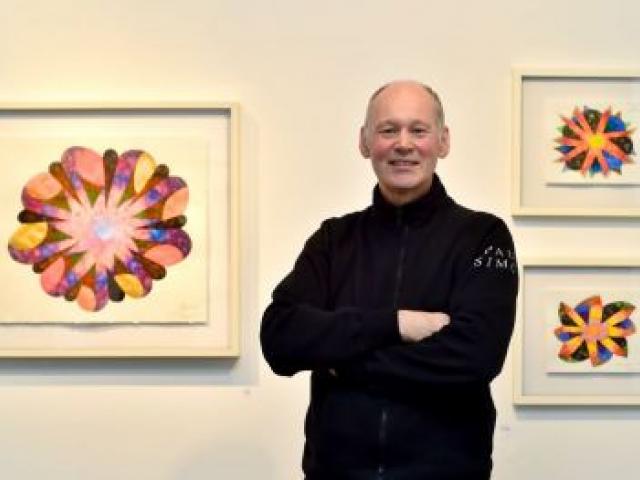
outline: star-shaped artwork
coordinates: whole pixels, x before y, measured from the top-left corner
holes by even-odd
[[[561,115],[564,125],[559,127],[562,136],[554,140],[561,145],[555,148],[564,155],[557,161],[564,163],[566,169],[579,170],[584,176],[588,171],[591,176],[597,173],[602,173],[606,178],[611,171],[622,174],[622,164],[632,163],[630,156],[635,154],[631,135],[635,130],[622,120],[620,111],[613,116],[611,106],[602,112],[586,106],[581,110],[575,106],[571,119]]]
[[[573,308],[561,301],[558,311],[559,319],[562,325],[556,328],[554,332],[558,339],[562,342],[562,346],[558,354],[559,358],[567,362],[580,362],[589,358],[593,367],[601,365],[609,361],[614,354],[623,357],[628,357],[627,337],[635,333],[635,326],[630,317],[636,306],[624,301],[618,301],[603,305],[600,295],[594,295],[582,301]]]

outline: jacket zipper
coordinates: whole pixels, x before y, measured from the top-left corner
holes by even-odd
[[[403,267],[406,254],[406,246],[409,230],[408,224],[407,225],[402,226],[402,235],[399,254],[399,258],[396,273],[396,279],[394,297],[394,308],[398,309],[399,305],[400,290],[403,276]],[[397,214],[396,221],[398,226],[401,226],[402,222],[402,211],[400,208]]]
[[[398,227],[402,226],[402,233],[399,254],[399,258],[396,273],[394,297],[394,308],[398,308],[399,304],[400,292],[403,275],[403,267],[406,254],[406,247],[409,231],[408,225],[402,225],[402,209],[398,209],[396,217],[396,222]],[[380,458],[377,472],[378,480],[383,480],[386,468],[384,460],[385,460],[384,451],[387,439],[387,432],[388,414],[387,405],[383,405],[379,425],[379,438]]]
[[[383,405],[380,421],[379,436],[380,458],[377,473],[378,480],[383,480],[385,472],[385,466],[384,449],[386,444],[387,430],[387,422],[388,416],[387,407]]]

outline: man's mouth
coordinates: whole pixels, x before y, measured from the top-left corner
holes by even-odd
[[[419,164],[419,162],[415,160],[391,160],[390,159],[389,164],[393,166],[403,167],[407,167],[414,166]]]

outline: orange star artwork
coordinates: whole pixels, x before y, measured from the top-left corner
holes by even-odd
[[[578,170],[584,175],[588,173],[592,176],[599,173],[606,177],[613,171],[622,175],[622,166],[633,162],[630,156],[634,155],[634,148],[631,136],[635,130],[622,120],[621,113],[612,114],[611,107],[601,111],[586,106],[581,110],[575,106],[571,118],[560,115],[564,124],[558,128],[562,135],[554,141],[560,145],[555,149],[564,155],[556,161],[564,163],[565,169]]]

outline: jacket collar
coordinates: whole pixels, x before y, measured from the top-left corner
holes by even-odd
[[[373,195],[373,212],[375,216],[385,221],[392,222],[399,224],[418,224],[426,222],[440,207],[451,200],[447,194],[445,189],[438,176],[434,174],[432,183],[429,191],[422,196],[408,203],[401,206],[396,206],[388,202],[382,194],[378,185],[374,188]]]

